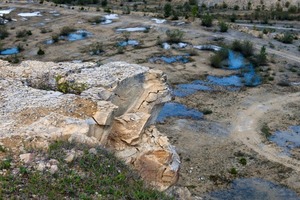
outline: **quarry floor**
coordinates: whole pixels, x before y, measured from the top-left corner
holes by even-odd
[[[170,23],[162,24],[157,24],[151,20],[151,16],[145,16],[141,13],[134,13],[130,15],[121,15],[119,19],[109,25],[92,25],[87,21],[96,16],[104,16],[104,12],[96,12],[93,7],[88,11],[80,11],[76,6],[74,10],[61,7],[56,7],[50,4],[46,5],[6,4],[2,2],[1,7],[14,7],[20,12],[42,11],[43,17],[33,17],[23,21],[16,16],[17,11],[12,14],[12,18],[17,18],[18,20],[7,25],[10,36],[2,42],[6,48],[20,44],[25,48],[19,57],[25,60],[57,61],[93,61],[101,63],[106,63],[120,60],[162,70],[166,73],[171,87],[179,83],[184,83],[201,79],[207,75],[214,75],[223,76],[228,75],[232,72],[213,68],[209,65],[209,57],[214,53],[207,51],[197,51],[191,62],[183,64],[179,63],[169,64],[147,62],[150,57],[160,55],[179,55],[190,53],[190,49],[180,49],[164,50],[156,43],[166,38],[165,30],[179,28],[185,32],[183,40],[193,45],[210,44],[223,37],[224,43],[236,39],[249,39],[259,48],[264,44],[272,41],[275,45],[274,49],[267,48],[272,62],[262,70],[274,76],[274,81],[267,81],[255,88],[243,88],[239,91],[232,92],[224,90],[212,92],[201,91],[184,98],[175,97],[174,101],[182,103],[189,107],[201,110],[206,109],[212,110],[212,114],[204,116],[203,120],[177,119],[169,119],[164,123],[156,125],[160,131],[166,134],[179,153],[182,162],[178,186],[186,187],[191,191],[192,195],[201,197],[208,192],[229,187],[231,182],[237,178],[257,177],[285,185],[300,194],[300,167],[299,154],[295,153],[295,157],[292,160],[278,156],[279,150],[265,139],[260,130],[264,123],[268,124],[271,130],[284,129],[292,125],[300,124],[300,86],[281,87],[276,84],[283,80],[299,83],[300,63],[299,53],[296,49],[296,45],[283,45],[271,39],[256,38],[251,35],[231,30],[227,33],[213,32],[217,28],[207,29],[200,26],[200,20],[195,20],[181,26],[174,26]],[[43,42],[51,37],[54,33],[58,33],[63,26],[70,26],[80,29],[84,29],[94,34],[91,38],[74,42],[60,41],[56,44],[47,45]],[[119,53],[115,43],[124,39],[124,34],[115,33],[114,28],[135,26],[151,26],[149,33],[137,32],[131,33],[129,37],[137,40],[142,44],[138,47],[126,47],[123,53]],[[98,55],[89,55],[88,46],[96,42],[102,42],[105,53]],[[32,35],[22,39],[15,38],[16,31],[24,29],[32,30]],[[61,16],[54,17],[49,14],[49,10],[57,10]],[[45,55],[39,57],[36,53],[40,47],[45,51]],[[247,165],[240,164],[241,158],[246,158]],[[297,66],[298,74],[291,70],[292,66]],[[41,33],[41,28],[48,29],[48,33]],[[45,22],[45,26],[38,27],[37,23]],[[232,168],[236,169],[238,173],[231,173]],[[288,115],[297,116],[289,119]]]

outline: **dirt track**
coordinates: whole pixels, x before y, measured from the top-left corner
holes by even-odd
[[[288,103],[296,101],[300,99],[300,92],[282,96],[275,97],[277,98],[272,98],[265,102],[261,102],[255,103],[247,108],[245,108],[241,111],[238,114],[233,127],[231,135],[233,139],[237,140],[242,142],[255,151],[269,160],[280,163],[297,171],[300,171],[300,161],[289,157],[285,155],[280,155],[280,148],[272,144],[263,144],[263,137],[259,129],[260,125],[259,122],[265,113],[275,109],[282,109],[282,106]]]

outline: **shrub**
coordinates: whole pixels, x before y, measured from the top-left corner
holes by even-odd
[[[281,41],[283,43],[290,44],[294,43],[293,42],[294,37],[293,34],[289,33],[284,33],[284,35],[277,40]]]
[[[76,29],[72,27],[68,26],[64,26],[60,31],[60,35],[65,36],[66,36],[71,33],[75,31],[76,31]]]
[[[25,37],[33,34],[32,33],[30,30],[22,29],[24,30],[17,31],[16,33],[16,37],[19,38]]]
[[[221,32],[227,32],[228,30],[228,24],[222,21],[219,23],[220,31]]]
[[[171,16],[172,10],[172,5],[170,3],[166,3],[164,6],[164,16],[167,17]]]
[[[233,175],[237,175],[238,172],[237,172],[236,168],[231,168],[229,171],[229,173]]]
[[[234,40],[232,44],[231,45],[231,49],[238,52],[242,53],[245,57],[249,57],[253,55],[254,51],[253,45],[251,41],[246,40],[242,42],[241,42],[238,40]]]
[[[212,114],[212,110],[210,109],[203,109],[202,112],[204,115]]]
[[[261,131],[263,135],[267,138],[270,136],[271,136],[271,134],[270,129],[266,123],[264,123],[261,128]]]
[[[52,35],[53,44],[54,43],[55,43],[59,41],[59,35],[57,34],[56,34]]]
[[[247,164],[247,160],[244,158],[240,158],[239,163],[243,165],[246,165]]]
[[[180,42],[182,40],[184,33],[184,32],[178,29],[173,29],[175,30],[167,30],[166,33],[167,37],[169,42]]]
[[[38,51],[37,50],[37,55],[44,55],[45,53],[40,47]]]
[[[2,40],[9,36],[9,32],[7,30],[5,26],[1,25],[0,26],[0,39]]]
[[[207,14],[203,16],[202,19],[201,24],[202,26],[211,27],[212,26],[213,18],[211,15]]]
[[[229,17],[230,21],[234,23],[235,22],[237,17],[235,13],[234,13]]]
[[[266,47],[264,46],[262,46],[260,52],[256,57],[257,57],[257,61],[258,65],[266,65],[267,63],[267,58]]]
[[[96,43],[89,46],[89,52],[93,55],[98,55],[103,52],[104,52],[103,48],[103,44],[99,42],[96,42]]]
[[[221,64],[223,60],[225,60],[228,56],[228,50],[224,48],[223,48],[214,55],[210,57],[210,61],[212,66],[216,68],[221,68],[222,66]]]

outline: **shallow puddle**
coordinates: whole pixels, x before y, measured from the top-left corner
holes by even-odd
[[[144,27],[134,27],[130,28],[119,28],[115,30],[118,32],[143,32],[148,30],[150,28]]]
[[[122,47],[129,46],[138,46],[139,44],[140,43],[136,40],[127,40],[129,41],[124,41],[118,42],[118,44],[117,45]]]
[[[269,140],[273,142],[279,146],[284,149],[284,153],[289,154],[290,154],[290,151],[295,148],[299,148],[300,146],[300,125],[298,126],[290,126],[287,130],[283,131],[277,131],[272,135],[269,138]]]
[[[261,200],[300,200],[299,196],[293,191],[285,187],[276,184],[272,182],[257,178],[246,178],[244,179],[238,179],[233,182],[230,189],[226,190],[216,191],[206,195],[203,200]]]
[[[213,90],[212,88],[208,86],[208,83],[200,80],[197,80],[190,83],[184,84],[182,84],[176,85],[172,93],[175,96],[181,97],[185,97],[193,94],[197,92],[198,91],[209,91]]]
[[[9,55],[18,54],[19,53],[19,49],[16,47],[12,47],[14,48],[3,49],[5,50],[0,51],[0,55]]]
[[[182,63],[186,63],[190,62],[189,57],[189,55],[179,55],[175,56],[169,56],[169,57],[167,56],[153,57],[149,59],[150,62],[155,63],[158,61],[162,61],[168,64],[170,64],[178,62]]]
[[[60,39],[71,41],[74,41],[86,39],[86,38],[91,36],[92,34],[89,32],[85,30],[78,30],[78,31],[71,33],[67,36],[60,36]]]
[[[162,123],[164,122],[166,118],[174,117],[183,118],[189,118],[197,120],[202,119],[203,115],[203,113],[195,109],[192,109],[188,108],[184,105],[179,103],[169,102],[170,103],[165,103],[158,116],[156,122]]]
[[[42,14],[38,11],[34,12],[26,13],[19,13],[18,16],[25,17],[29,17],[42,16]]]

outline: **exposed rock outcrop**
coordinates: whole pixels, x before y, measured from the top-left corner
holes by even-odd
[[[22,144],[36,148],[46,148],[51,141],[61,139],[93,145],[100,144],[113,150],[117,156],[136,168],[143,178],[149,183],[161,190],[166,189],[177,181],[180,160],[174,148],[168,141],[168,138],[158,131],[153,124],[163,103],[170,99],[169,90],[166,84],[166,77],[162,72],[138,65],[121,62],[115,62],[100,66],[94,63],[59,63],[31,61],[26,61],[17,66],[11,65],[4,61],[0,61],[0,131],[0,139],[16,136],[20,136],[23,140]]]

